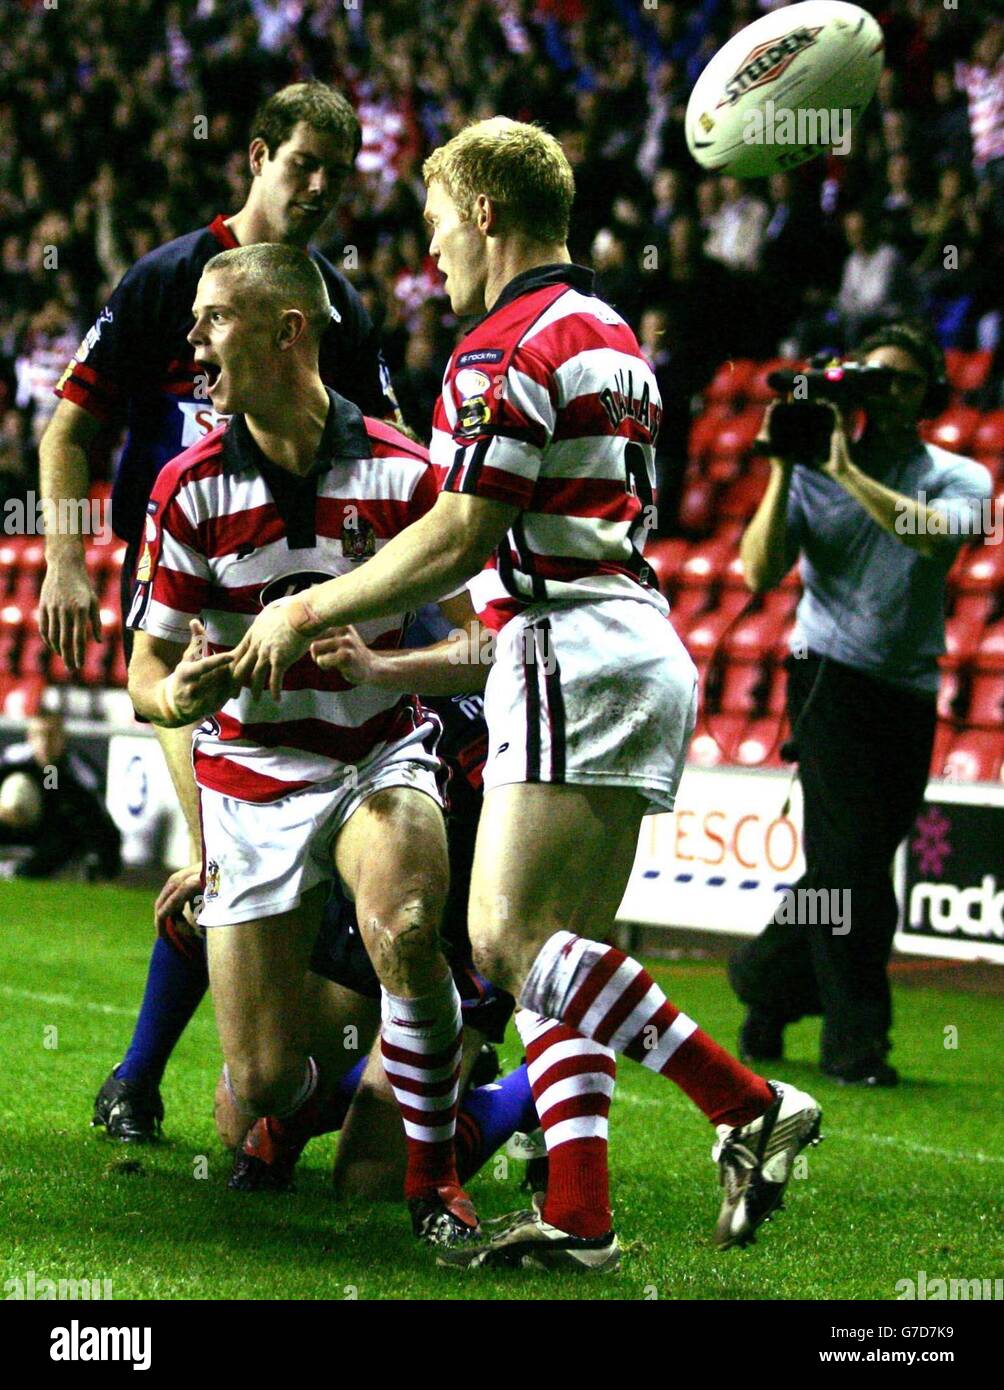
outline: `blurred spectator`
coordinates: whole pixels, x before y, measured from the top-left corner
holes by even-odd
[[[21,343],[21,350],[15,364],[17,383],[16,406],[27,413],[33,442],[37,444],[58,402],[53,392],[80,340],[82,333],[81,325],[73,320],[65,305],[57,299],[51,299],[31,318]]]
[[[721,205],[710,215],[705,251],[710,258],[721,262],[732,270],[754,272],[758,270],[765,227],[769,217],[768,206],[737,178],[726,176],[721,179]]]
[[[592,244],[592,264],[596,273],[596,293],[613,306],[633,327],[637,327],[637,313],[640,305],[641,289],[640,271],[637,263],[631,259],[626,238],[622,232],[605,227],[597,232]]]
[[[958,62],[955,73],[956,83],[967,96],[973,165],[982,184],[987,188],[993,216],[999,227],[1004,228],[1004,19],[998,17],[988,24],[973,46],[971,62]]]
[[[890,157],[886,165],[886,181],[887,191],[881,202],[883,234],[907,259],[911,259],[919,249],[917,232],[915,227],[916,209],[913,161],[904,153],[899,153]]]
[[[928,122],[927,139],[925,143],[925,156],[941,167],[954,165],[964,167],[970,162],[971,146],[967,105],[957,92],[951,71],[942,68],[934,73],[932,81],[932,96],[935,109]]]
[[[908,318],[918,311],[919,302],[916,284],[903,257],[890,243],[881,241],[876,221],[872,213],[863,209],[853,209],[844,214],[843,225],[849,252],[844,263],[837,300],[837,304],[845,339],[848,343],[862,336],[882,322],[896,318]]]
[[[358,106],[366,129],[358,170],[320,249],[346,268],[386,323],[388,358],[396,372],[403,368],[412,332],[426,339],[415,351],[419,375],[430,337],[445,356],[457,328],[427,269],[421,162],[430,149],[481,113],[541,121],[560,137],[577,176],[571,254],[587,264],[598,232],[603,289],[634,324],[654,283],[667,298],[667,337],[696,362],[755,349],[771,356],[781,341],[832,342],[843,241],[833,250],[840,210],[870,202],[888,222],[886,240],[917,266],[925,288],[947,306],[950,285],[937,283],[935,246],[941,223],[974,250],[970,305],[960,319],[945,306],[942,330],[964,346],[998,338],[990,269],[998,269],[987,211],[1001,204],[1002,44],[998,0],[969,0],[965,21],[924,0],[884,0],[877,12],[886,35],[887,66],[847,158],[815,159],[784,184],[727,181],[698,168],[685,148],[684,113],[690,89],[710,55],[773,0],[704,0],[646,8],[633,0],[456,0],[444,7],[398,0],[348,7],[340,0],[84,0],[49,8],[26,1],[8,7],[0,63],[0,382],[15,390],[15,362],[42,363],[50,303],[79,323],[91,323],[125,268],[154,246],[240,207],[246,193],[245,137],[252,112],[269,91],[312,75],[340,86]],[[948,204],[929,196],[926,173],[975,162],[982,231],[957,232]],[[719,306],[723,322],[712,325],[702,303]],[[696,208],[702,235],[680,216]]]
[[[0,420],[0,509],[11,498],[23,498],[28,489],[31,478],[28,453],[23,440],[24,423],[19,411],[13,409],[7,409]]]

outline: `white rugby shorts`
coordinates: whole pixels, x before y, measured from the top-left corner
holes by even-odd
[[[207,788],[200,788],[205,888],[199,926],[208,928],[277,916],[298,906],[303,895],[316,885],[333,879],[333,846],[338,833],[364,801],[377,792],[391,787],[408,787],[423,792],[443,807],[438,778],[443,766],[434,751],[440,728],[430,720],[425,739],[412,736],[380,751],[370,762],[344,771],[335,778],[264,804],[238,800]]]
[[[483,701],[490,739],[484,774],[485,792],[501,785],[521,782],[633,787],[649,799],[649,812],[672,809],[697,715],[697,669],[667,618],[653,605],[640,600],[612,599],[580,604],[535,604],[509,621],[499,634]]]

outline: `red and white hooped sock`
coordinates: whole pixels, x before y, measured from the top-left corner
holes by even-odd
[[[555,933],[542,947],[530,971],[520,997],[521,1006],[547,1016],[667,1077],[678,1085],[715,1125],[742,1125],[762,1114],[776,1099],[766,1083],[718,1045],[670,1002],[641,964],[618,949],[564,932]]]
[[[405,998],[382,991],[381,1052],[385,1071],[401,1112],[405,1131],[408,1157],[405,1184],[405,1199],[432,1195],[441,1186],[459,1185],[456,1170],[454,1142],[462,1045],[461,1001],[453,977],[447,977],[437,989],[419,998]]]
[[[542,1215],[545,1221],[571,1234],[589,1238],[604,1236],[611,1230],[608,1166],[608,1115],[615,1083],[616,1063],[614,1052],[554,1020],[520,1009],[514,1020],[525,1047],[528,1075],[548,1154],[548,1182]]]

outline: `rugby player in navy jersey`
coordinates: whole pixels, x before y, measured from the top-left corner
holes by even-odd
[[[128,544],[122,572],[123,625],[143,539],[150,491],[162,466],[221,422],[209,396],[206,368],[198,369],[189,340],[196,287],[205,263],[219,251],[257,242],[280,242],[305,249],[331,214],[361,146],[361,126],[348,100],[319,81],[284,87],[264,103],[252,123],[249,151],[251,186],[243,207],[144,255],[123,277],[56,386],[60,401],[39,447],[42,497],[57,499],[87,496],[89,481],[88,451],[102,427],[126,425],[127,437],[111,496],[114,533]],[[122,1140],[156,1139],[164,1112],[158,1087],[168,1058],[208,986],[202,949],[181,917],[161,917],[136,1030],[123,1059],[107,1079],[95,1102],[94,1121]],[[321,254],[310,251],[326,283],[332,320],[320,343],[320,376],[368,415],[400,421],[375,330],[355,289]],[[39,610],[40,634],[72,670],[82,666],[87,641],[102,639],[98,600],[86,570],[83,534],[46,535],[46,570]],[[190,775],[192,727],[156,730],[188,825],[194,861],[200,859],[198,813]],[[123,626],[128,659],[132,633]]]

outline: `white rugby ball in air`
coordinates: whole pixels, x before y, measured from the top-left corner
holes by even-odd
[[[742,178],[758,177],[792,168],[831,148],[849,153],[852,127],[874,94],[883,65],[883,37],[878,21],[859,6],[839,0],[808,0],[775,10],[747,26],[716,53],[700,75],[689,98],[684,130],[691,154],[702,167]]]

